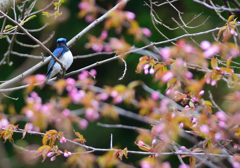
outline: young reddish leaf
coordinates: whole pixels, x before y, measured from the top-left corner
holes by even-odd
[[[196,148],[192,150],[192,153],[196,153],[203,152],[203,149],[199,148]]]
[[[141,149],[145,151],[149,151],[147,152],[152,151],[152,148],[148,145],[141,141],[140,140],[137,144],[135,141],[135,144]]]
[[[5,144],[6,140],[12,141],[10,140],[14,141],[14,138],[13,140],[12,136],[14,132],[14,131],[18,129],[18,125],[15,126],[11,124],[8,125],[4,128],[6,129],[2,131],[0,137],[1,138],[2,136],[5,141],[4,142]]]
[[[61,95],[67,85],[65,80],[64,79],[60,79],[62,80],[59,80],[54,84],[53,88],[56,89],[58,94]]]
[[[232,56],[230,57],[229,57],[226,64],[227,68],[230,68],[230,66],[233,56]]]
[[[129,158],[127,156],[127,147],[125,148],[123,150],[121,149],[118,150],[113,153],[114,158],[115,157],[118,156],[121,161],[124,154],[125,158]]]
[[[27,127],[28,123],[26,123],[24,129],[23,135],[22,139],[25,138],[27,131]]]
[[[48,140],[48,136],[46,135],[45,134],[42,140],[43,145],[46,145]]]
[[[77,142],[81,142],[83,145],[86,141],[83,136],[83,134],[82,136],[79,132],[75,132],[75,129],[74,131],[75,135],[80,139],[74,139],[73,141]]]
[[[132,89],[142,84],[142,81],[138,80],[134,81],[133,81],[129,83],[127,87],[130,89]]]
[[[227,23],[231,22],[232,20],[235,16],[236,15],[232,15],[230,16],[229,17]]]
[[[194,168],[196,163],[196,159],[193,157],[189,157],[190,167],[193,168]]]
[[[49,130],[51,131],[47,131],[42,140],[43,145],[46,145],[48,140],[50,141],[49,144],[51,147],[52,147],[57,138],[58,134],[59,133],[55,130]]]
[[[113,90],[114,90],[118,92],[123,92],[128,88],[125,86],[120,84],[115,86],[114,85]]]
[[[42,155],[43,157],[42,163],[46,158],[48,153],[50,152],[51,148],[51,147],[47,145],[42,145],[44,146],[39,147],[36,153],[36,156]]]
[[[120,148],[119,150],[115,151],[113,154],[114,157],[118,156],[120,160],[122,160],[123,152]]]
[[[228,28],[223,32],[223,36],[222,41],[224,43],[228,41],[228,40],[231,36],[231,32]]]
[[[3,132],[2,130],[2,134],[1,132],[0,139],[2,136],[5,141],[4,142],[5,144],[6,140],[9,140],[10,143],[12,141],[10,140],[14,141],[13,137],[12,139],[13,132],[14,131],[8,130],[10,131],[5,130]]]
[[[228,27],[224,26],[219,30],[218,35],[218,39],[219,39],[223,31],[227,29],[226,28]]]
[[[212,103],[210,101],[206,101],[205,99],[205,102],[204,100],[205,104],[210,106],[213,107]]]
[[[127,153],[128,155],[127,151],[127,147],[123,149],[123,153],[126,159],[127,158],[128,160]]]
[[[216,66],[217,67],[218,67],[218,63],[215,57],[214,56],[211,60],[211,65],[214,70]]]

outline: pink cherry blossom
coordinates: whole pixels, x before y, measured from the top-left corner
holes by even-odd
[[[209,84],[211,83],[211,77],[207,77],[206,79],[206,83]]]
[[[63,135],[61,139],[60,138],[60,143],[66,143],[67,141],[65,137]]]
[[[157,100],[159,99],[159,93],[157,91],[153,91],[151,94],[151,98],[156,101]]]
[[[93,101],[92,99],[90,103],[91,105],[94,109],[98,109],[99,107],[99,102],[98,101],[93,99]]]
[[[94,21],[96,19],[91,15],[86,15],[85,20],[87,23],[90,23]]]
[[[215,67],[215,70],[218,71],[220,70],[220,67]]]
[[[35,74],[35,77],[38,83],[43,83],[45,80],[45,76],[41,74],[37,74],[36,76]]]
[[[118,92],[114,90],[111,92],[111,97],[114,98],[118,96]]]
[[[25,113],[26,117],[31,118],[34,116],[34,112],[31,110],[27,110]]]
[[[185,146],[181,146],[180,149],[184,150],[183,151],[187,149]]]
[[[168,107],[167,107],[169,103],[169,100],[165,99],[162,99],[160,103],[160,107],[159,110],[162,111],[167,111]]]
[[[81,10],[88,10],[89,9],[89,5],[88,2],[83,2],[85,1],[81,2],[78,4],[78,8]]]
[[[92,48],[93,51],[97,52],[101,52],[103,49],[103,44],[93,44],[91,48]]]
[[[185,74],[185,75],[188,79],[192,79],[193,78],[193,74],[189,71],[188,70]]]
[[[148,28],[142,28],[142,32],[146,37],[150,37],[152,33],[151,32]]]
[[[33,90],[30,94],[30,96],[34,99],[38,98],[39,97],[37,93],[34,91]]]
[[[152,167],[151,163],[146,160],[143,160],[143,162],[142,160],[140,164],[141,168],[152,168]]]
[[[196,123],[197,119],[198,118],[193,117],[195,118],[192,118],[191,122],[194,123]]]
[[[150,65],[148,64],[144,65],[144,69],[143,67],[144,70],[148,69]]]
[[[40,103],[35,103],[33,107],[35,109],[33,110],[40,111],[42,104]]]
[[[165,124],[161,123],[157,125],[156,124],[154,131],[155,129],[156,133],[161,133],[165,128]]]
[[[222,137],[221,133],[217,133],[214,135],[214,139],[217,141],[221,139]]]
[[[88,72],[84,70],[85,71],[82,71],[78,76],[79,81],[80,80],[84,80],[85,79],[89,76]]]
[[[196,97],[193,97],[191,98],[193,102],[198,102],[200,100]]]
[[[52,112],[49,110],[53,107],[52,106],[50,103],[45,103],[45,104],[41,106],[41,112],[47,115],[48,115]]]
[[[167,161],[162,163],[162,168],[171,168],[171,164]]]
[[[199,93],[199,95],[202,95],[200,96],[204,95],[205,91],[203,90],[202,89]]]
[[[50,161],[55,161],[56,157],[57,156],[52,156],[54,157],[51,157]]]
[[[174,74],[171,72],[169,71],[162,76],[162,80],[163,82],[167,82],[168,81],[174,77]]]
[[[177,168],[189,168],[191,167],[187,164],[182,164]]]
[[[218,124],[219,127],[224,128],[226,125],[227,124],[223,121],[219,121]]]
[[[153,139],[152,141],[152,145],[156,144],[156,139]]]
[[[85,119],[81,119],[78,126],[79,126],[80,129],[85,130],[88,126],[88,121]]]
[[[233,167],[234,168],[239,168],[240,167],[240,163],[236,161],[235,162],[234,161],[232,165]]]
[[[2,118],[0,121],[1,128],[2,127],[6,127],[5,126],[9,125],[9,121],[5,118]]]
[[[238,36],[237,32],[233,29],[230,30],[231,34],[233,34],[234,36]]]
[[[93,76],[96,76],[97,75],[97,71],[95,69],[91,69],[90,72]]]
[[[26,102],[29,104],[33,104],[34,103],[34,99],[31,97],[27,97]]]
[[[109,44],[105,44],[104,47],[104,51],[107,52],[111,52],[112,50],[110,45]]]
[[[138,141],[137,145],[140,146],[144,146],[146,144],[142,141]]]
[[[207,125],[204,125],[200,126],[200,131],[206,134],[208,134],[210,131],[208,126]]]
[[[233,56],[235,59],[239,54],[239,50],[235,48],[232,48],[230,51],[230,56]]]
[[[87,108],[85,113],[85,117],[89,120],[92,121],[99,119],[100,116],[99,113],[92,108]]]
[[[130,20],[134,20],[135,18],[135,14],[134,13],[130,11],[126,11],[125,13],[126,17]]]
[[[212,45],[214,46],[211,46],[208,50],[204,51],[203,56],[206,58],[210,58],[216,54],[220,51],[219,47],[216,45]]]
[[[75,86],[76,81],[74,80],[76,79],[71,78],[67,78],[66,80],[66,84],[71,86]]]
[[[179,125],[180,128],[183,128],[184,127],[184,123],[181,122]]]
[[[211,47],[211,43],[208,41],[205,40],[201,42],[200,45],[201,49],[206,50],[207,50]]]
[[[172,92],[171,91],[169,88],[166,92],[166,95],[168,95]]]
[[[149,71],[149,72],[151,75],[155,73],[155,71],[153,67],[151,67]]]
[[[114,100],[115,103],[118,104],[122,103],[123,100],[122,96],[117,96]]]
[[[109,97],[107,93],[100,93],[98,96],[98,98],[102,101],[106,101],[108,98]]]
[[[165,60],[169,59],[171,56],[171,51],[170,47],[165,47],[160,50],[160,54],[163,58]]]
[[[102,31],[100,37],[101,35],[101,38],[105,40],[108,36],[108,32],[105,30]]]
[[[215,112],[217,113],[215,114],[220,121],[226,121],[227,119],[227,115],[222,111],[217,111],[219,112]]]
[[[47,157],[51,157],[56,153],[53,152],[48,152]]]
[[[215,86],[217,84],[217,80],[213,80],[211,83],[211,86]]]
[[[70,116],[71,112],[69,109],[65,109],[62,111],[62,115],[66,118]]]
[[[68,153],[64,152],[63,156],[64,154],[64,157],[68,157],[69,156]]]
[[[28,131],[32,131],[34,127],[32,123],[28,123],[27,125],[27,129]]]

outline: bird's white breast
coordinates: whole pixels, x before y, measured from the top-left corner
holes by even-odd
[[[66,69],[67,70],[71,65],[73,61],[73,56],[70,50],[66,52],[65,52],[62,57],[61,59],[60,57],[60,60],[63,64]]]
[[[59,59],[62,63],[63,65],[66,69],[67,70],[71,65],[73,61],[73,56],[70,50],[66,52],[65,52],[61,58]],[[62,73],[62,69],[60,65],[56,62],[53,67],[53,69],[51,73],[49,78],[51,78],[57,74],[60,73]]]

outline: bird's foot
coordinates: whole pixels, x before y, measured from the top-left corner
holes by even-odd
[[[57,80],[62,79],[64,76],[61,74],[60,74],[56,76],[57,78]]]

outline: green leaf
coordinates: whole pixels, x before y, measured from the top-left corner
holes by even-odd
[[[213,107],[212,103],[210,101],[206,101],[205,99],[204,103],[205,101],[205,105],[206,104],[210,106]]]
[[[228,69],[229,67],[230,69],[230,65],[233,57],[231,57],[233,56],[229,57],[226,64]]]
[[[218,63],[215,57],[214,56],[211,60],[211,66],[214,70],[217,66],[218,68]]]
[[[235,16],[236,15],[232,15],[230,16],[229,17],[227,23],[231,22],[232,20]]]

